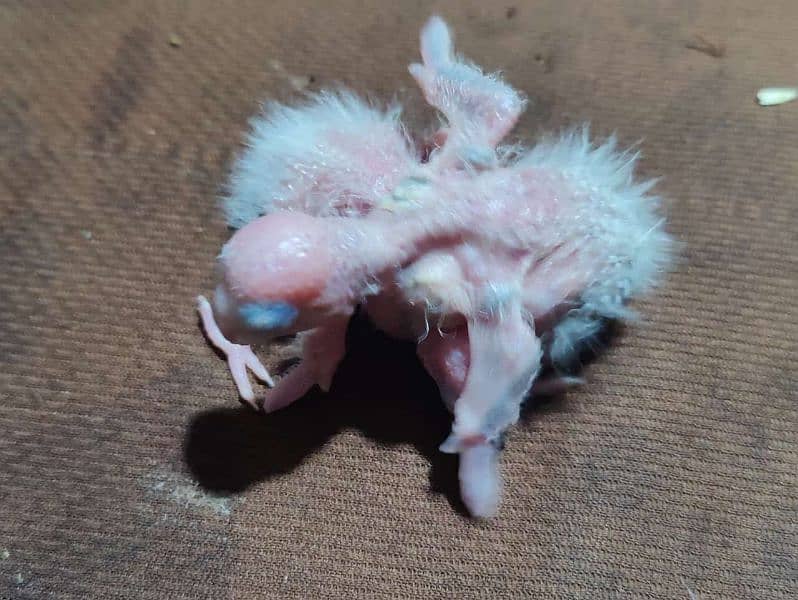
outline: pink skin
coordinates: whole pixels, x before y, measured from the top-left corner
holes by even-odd
[[[312,169],[284,185],[294,193],[278,209],[246,223],[225,245],[219,258],[221,278],[212,303],[200,296],[197,305],[209,340],[224,353],[242,399],[269,412],[285,407],[317,385],[326,391],[343,356],[346,324],[358,305],[363,305],[376,325],[394,337],[420,338],[418,353],[454,417],[452,432],[440,450],[460,453],[459,475],[463,500],[473,516],[495,516],[502,491],[498,468],[499,442],[504,432],[516,422],[526,394],[558,393],[579,381],[560,377],[535,382],[544,354],[539,334],[550,329],[579,301],[581,292],[598,277],[607,261],[601,240],[611,228],[585,229],[585,192],[567,181],[557,170],[524,163],[499,165],[496,148],[524,111],[525,101],[512,87],[455,58],[449,32],[442,20],[433,17],[421,31],[422,62],[409,68],[428,102],[446,116],[447,125],[432,136],[413,165],[396,130],[378,129],[370,135],[329,124],[321,140],[357,163],[358,168]],[[247,368],[271,387],[272,379],[248,345],[300,331],[311,331],[304,343],[302,361],[258,401],[247,376]],[[317,159],[323,167],[327,155]]]

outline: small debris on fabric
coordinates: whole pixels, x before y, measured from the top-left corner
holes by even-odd
[[[83,238],[87,240],[91,240],[93,238],[93,234],[90,230],[82,229],[81,228],[80,233]]]
[[[174,33],[171,33],[168,39],[169,45],[175,48],[177,48],[181,47],[183,42],[181,37]]]
[[[535,61],[543,67],[545,73],[551,73],[554,69],[553,56],[550,54],[545,55],[541,53],[536,53],[533,57]]]
[[[687,592],[690,599],[691,600],[697,600],[700,598],[699,597],[695,591],[683,580],[682,579],[682,584],[685,588]]]
[[[311,82],[310,77],[306,76],[294,76],[292,75],[288,77],[289,84],[297,91],[301,91],[308,87]]]
[[[7,560],[10,556],[10,552],[6,549],[2,549],[4,550],[0,551],[0,559],[5,560]]]
[[[722,58],[725,54],[726,50],[724,45],[710,41],[700,35],[694,35],[692,40],[686,43],[685,46],[688,49],[694,50],[715,58]]]
[[[197,483],[186,476],[175,472],[165,467],[160,467],[148,473],[146,486],[150,492],[164,497],[183,508],[191,508],[212,512],[221,517],[229,517],[233,507],[233,500],[229,497],[215,495],[204,490]]]
[[[757,101],[762,106],[770,106],[783,104],[798,99],[798,88],[794,87],[770,87],[768,88],[761,88],[757,94]]]
[[[274,72],[279,74],[285,78],[293,89],[298,92],[302,91],[315,81],[315,76],[299,75],[294,75],[286,71],[280,60],[273,59],[268,62]]]

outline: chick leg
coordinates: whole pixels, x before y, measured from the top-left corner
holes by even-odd
[[[241,398],[253,408],[257,409],[254,392],[247,374],[248,367],[258,379],[270,386],[274,386],[274,382],[266,369],[249,346],[236,344],[226,339],[216,323],[210,303],[204,296],[199,296],[197,300],[199,313],[206,333],[212,344],[225,354],[229,368]]]
[[[287,406],[303,396],[316,384],[325,392],[329,390],[335,371],[343,358],[345,353],[346,319],[340,319],[332,323],[318,328],[308,335],[303,345],[303,356],[301,362],[281,379],[274,388],[266,393],[262,402],[264,412],[273,412]]]

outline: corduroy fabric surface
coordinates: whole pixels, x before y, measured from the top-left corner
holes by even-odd
[[[0,2],[0,598],[621,598],[784,599],[798,597],[798,315],[798,103],[763,109],[753,101],[758,86],[798,84],[798,5],[793,1],[662,1],[408,2],[208,1],[71,1]],[[503,463],[507,490],[498,521],[476,524],[460,514],[454,461],[436,452],[449,424],[432,386],[408,349],[354,327],[351,352],[330,395],[312,394],[286,411],[263,418],[239,406],[225,364],[202,338],[193,299],[212,285],[212,259],[228,235],[215,202],[250,118],[265,99],[291,100],[300,86],[316,89],[338,82],[380,98],[406,100],[411,124],[430,117],[405,68],[418,57],[418,29],[433,11],[450,21],[458,49],[490,70],[499,69],[533,101],[515,134],[529,137],[588,120],[599,138],[616,130],[625,145],[642,140],[641,176],[659,176],[672,231],[685,245],[680,265],[661,291],[638,305],[646,321],[624,329],[586,370],[587,386],[532,410],[510,436]],[[266,361],[274,368],[291,350],[278,347]]]

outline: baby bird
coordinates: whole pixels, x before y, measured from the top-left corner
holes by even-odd
[[[400,107],[378,108],[345,91],[319,93],[297,108],[272,103],[253,123],[248,147],[235,165],[225,206],[228,222],[238,229],[219,254],[219,282],[212,299],[198,298],[199,312],[209,338],[225,355],[242,399],[258,407],[246,369],[273,388],[258,402],[266,413],[284,407],[317,386],[326,391],[344,354],[347,323],[359,305],[389,335],[418,341],[418,355],[454,416],[451,434],[441,445],[441,451],[459,453],[461,496],[472,515],[485,518],[497,514],[502,490],[498,461],[504,433],[518,421],[521,404],[530,393],[546,393],[578,383],[573,378],[537,378],[544,360],[556,365],[568,363],[584,341],[595,335],[603,321],[633,316],[626,304],[658,283],[671,262],[673,243],[658,212],[658,198],[649,194],[653,183],[633,180],[636,153],[618,150],[614,138],[597,147],[583,128],[541,142],[530,149],[500,146],[526,107],[525,98],[497,76],[488,74],[454,53],[450,31],[442,19],[433,16],[421,30],[421,62],[408,67],[428,103],[438,110],[446,124],[424,143],[414,143],[400,122]],[[248,345],[307,330],[301,363],[276,384]]]

